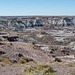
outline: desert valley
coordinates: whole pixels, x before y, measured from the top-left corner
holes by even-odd
[[[75,75],[75,16],[1,16],[0,19],[0,75]]]

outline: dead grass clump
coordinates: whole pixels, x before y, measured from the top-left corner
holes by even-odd
[[[18,45],[17,48],[22,49],[25,47]]]
[[[1,58],[2,62],[8,64],[12,64],[12,62],[6,55],[2,55]]]
[[[34,45],[32,45],[32,49],[33,48],[37,50],[39,49]]]
[[[11,45],[10,44],[6,44],[6,46],[11,47]]]
[[[20,64],[24,64],[29,62],[33,62],[31,61],[35,62],[34,61],[33,59],[26,57],[24,57],[20,59],[18,63]]]
[[[75,64],[75,63],[74,63],[71,62],[66,65],[69,67],[73,67]]]

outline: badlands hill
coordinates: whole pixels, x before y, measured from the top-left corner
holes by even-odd
[[[57,28],[58,26],[60,27],[71,26],[75,26],[75,17],[71,16],[33,16],[29,17],[23,16],[18,17],[20,16],[15,17],[17,16],[12,17],[14,16],[9,16],[5,17],[0,17],[0,26],[2,26],[2,29],[6,29],[6,30],[9,28],[6,28],[10,26],[10,29],[17,31],[23,31],[27,28],[32,27],[42,27],[48,29],[45,27],[52,28],[56,26]],[[5,27],[4,28],[4,26],[5,26]]]

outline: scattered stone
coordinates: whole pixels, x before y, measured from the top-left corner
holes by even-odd
[[[55,58],[55,62],[61,62],[63,61],[59,58]]]
[[[4,51],[0,51],[0,55],[1,55],[6,53]]]
[[[22,56],[24,55],[19,53],[18,56],[20,57],[24,57]]]

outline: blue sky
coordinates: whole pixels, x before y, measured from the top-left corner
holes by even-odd
[[[74,15],[75,17],[75,0],[0,0],[0,16],[30,16],[35,15],[33,16],[38,15],[46,15],[44,16],[48,15],[46,16],[50,15],[49,16],[55,15],[53,16],[60,15],[66,15],[70,16]]]

